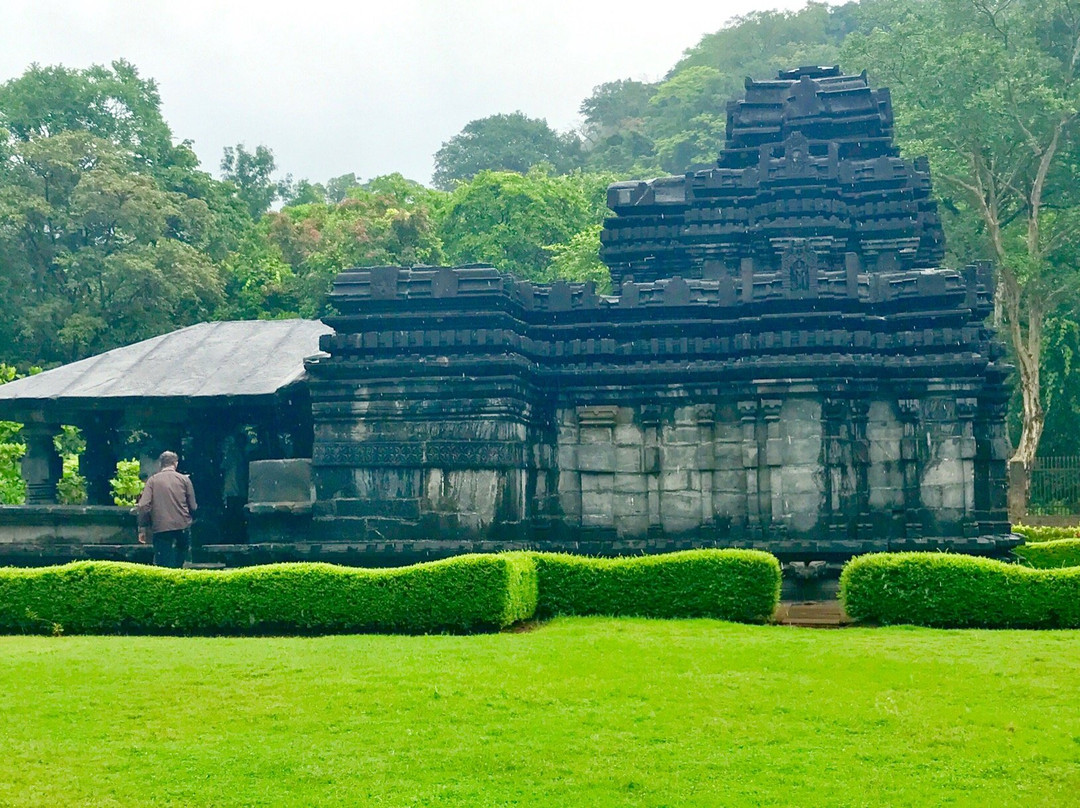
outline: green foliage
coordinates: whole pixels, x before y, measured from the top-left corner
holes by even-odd
[[[268,211],[274,202],[289,195],[289,181],[277,181],[273,176],[277,167],[272,151],[264,145],[258,145],[252,153],[241,142],[234,147],[225,147],[220,166],[223,178],[235,186],[239,197],[246,204],[251,218],[257,220]],[[313,189],[306,188],[302,189],[304,196],[310,196]]]
[[[904,152],[928,155],[944,210],[952,212],[944,221],[950,240],[956,235],[996,261],[998,273],[998,318],[1008,334],[1022,394],[1022,430],[1013,458],[1031,464],[1042,436],[1047,397],[1041,376],[1045,338],[1055,316],[1071,319],[1080,278],[1076,258],[1080,236],[1080,201],[1076,180],[1080,155],[1074,144],[1080,129],[1080,73],[1076,54],[1080,53],[1080,16],[1071,0],[1021,0],[989,3],[978,0],[935,0],[931,2],[886,2],[869,4],[862,13],[868,25],[844,41],[845,63],[870,70],[877,82],[890,87],[895,103],[897,137]]]
[[[54,361],[75,359],[207,318],[220,298],[221,284],[216,267],[204,251],[209,214],[206,202],[162,189],[152,177],[136,173],[129,159],[112,144],[81,132],[64,132],[48,138],[15,144],[13,157],[0,171],[0,305],[13,315],[0,327],[0,335],[6,327],[14,357],[22,361]]]
[[[1080,567],[1080,539],[1075,537],[1039,542],[1029,542],[1015,548],[1013,552],[1020,564],[1039,569],[1052,569],[1066,567]]]
[[[183,158],[184,144],[173,146],[171,131],[161,113],[161,100],[155,80],[141,78],[135,66],[123,60],[117,60],[109,67],[94,65],[84,70],[33,64],[23,74],[0,85],[0,120],[15,139],[25,142],[49,138],[63,132],[82,131],[113,144],[151,172],[164,171]]]
[[[0,421],[0,504],[21,504],[25,501],[26,489],[21,473],[20,461],[25,452],[25,444],[16,439],[23,425],[16,422]],[[0,384],[12,381],[17,376],[15,367],[0,362]]]
[[[523,173],[540,164],[549,164],[556,173],[566,173],[581,166],[581,143],[575,134],[561,135],[550,128],[545,120],[528,118],[521,111],[510,114],[498,114],[469,122],[460,133],[444,143],[435,156],[434,184],[437,188],[450,191],[459,183],[469,181],[482,171],[507,171]]]
[[[1017,524],[1012,526],[1012,532],[1023,537],[1029,542],[1036,543],[1071,538],[1080,538],[1080,527],[1034,526]]]
[[[137,459],[118,461],[115,477],[110,480],[110,487],[115,505],[120,506],[135,506],[144,486],[143,481],[139,478],[140,465]]]
[[[242,634],[292,633],[315,634],[373,631],[407,633],[493,631],[533,616],[537,599],[535,564],[526,552],[495,555],[469,555],[407,567],[367,570],[312,563],[282,564],[223,571],[172,570],[117,562],[78,562],[58,567],[0,569],[0,633],[18,633],[62,630],[66,634]]]
[[[81,432],[76,426],[63,425],[60,432],[53,439],[54,447],[62,459],[62,473],[57,485],[57,503],[67,505],[81,505],[87,502],[86,478],[80,473],[79,458],[87,448]]]
[[[735,18],[720,31],[704,36],[657,85],[627,80],[599,84],[581,106],[586,147],[586,164],[590,169],[620,172],[638,177],[657,172],[681,173],[694,164],[713,162],[720,151],[725,133],[727,101],[742,94],[746,75],[761,80],[775,77],[778,70],[804,65],[830,65],[838,62],[841,42],[858,25],[853,3],[837,7],[814,2],[799,11],[762,11]]]
[[[8,422],[0,421],[0,504],[9,505],[16,505],[25,502],[26,490],[25,483],[22,477],[20,463],[22,457],[25,453],[25,444],[16,442],[11,439],[18,430],[11,427],[21,428],[21,425]]]
[[[352,266],[439,264],[443,255],[432,217],[443,195],[396,174],[373,179],[362,186],[350,188],[340,204],[322,202],[290,206],[263,216],[256,228],[226,262],[226,295],[230,302],[222,316],[247,318],[293,316],[317,317],[327,313],[326,299],[336,274]]]
[[[73,454],[62,455],[62,477],[57,483],[57,503],[65,505],[78,505],[85,504],[87,500],[86,478],[80,474],[78,456]]]
[[[524,175],[507,172],[482,172],[469,182],[460,184],[449,196],[440,212],[439,235],[447,258],[452,264],[490,263],[502,270],[536,281],[550,281],[556,278],[552,265],[558,261],[571,271],[602,278],[599,268],[591,266],[584,252],[591,249],[591,234],[579,235],[602,222],[606,209],[606,189],[611,176],[577,172],[563,176],[553,176],[535,169]]]
[[[600,293],[605,294],[611,291],[611,278],[609,269],[601,260],[599,255],[601,246],[600,237],[603,225],[598,223],[589,226],[572,236],[568,242],[545,247],[551,254],[549,272],[553,278],[576,282],[593,282]]]
[[[639,616],[663,618],[707,617],[747,622],[761,622],[771,618],[779,599],[781,573],[778,561],[771,554],[750,550],[693,550],[661,555],[609,559],[545,553],[535,553],[540,592],[537,610],[540,615],[586,615]]]
[[[1036,569],[978,557],[936,553],[909,552],[870,554],[854,558],[841,574],[840,593],[847,613],[855,620],[885,624],[911,624],[942,627],[1027,628],[1080,628],[1080,568],[1056,569]]]

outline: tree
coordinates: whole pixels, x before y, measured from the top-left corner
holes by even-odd
[[[396,174],[375,178],[362,186],[350,188],[347,195],[338,205],[322,202],[286,206],[263,217],[238,251],[226,261],[227,295],[230,303],[225,315],[242,317],[319,316],[328,313],[327,296],[336,274],[349,267],[378,264],[436,264],[442,260],[441,247],[432,218],[443,194]]]
[[[582,105],[587,166],[593,170],[607,170],[637,177],[659,172],[680,173],[696,163],[710,163],[716,158],[725,135],[726,102],[741,95],[746,77],[774,78],[779,70],[807,64],[832,65],[839,61],[840,46],[846,34],[864,24],[857,14],[855,2],[836,7],[814,2],[797,11],[757,11],[734,19],[718,31],[704,36],[673,68],[661,83],[647,84],[626,80],[601,84]]]
[[[286,205],[295,205],[328,202],[326,189],[322,184],[312,183],[306,179],[302,179],[298,182],[286,184],[283,189],[282,198]]]
[[[633,172],[635,166],[645,161],[651,161],[654,155],[654,148],[651,138],[645,133],[645,124],[650,114],[649,101],[655,90],[655,85],[627,79],[604,83],[596,87],[590,96],[581,103],[580,112],[584,118],[582,129],[585,141],[585,162],[587,166],[613,171]]]
[[[25,443],[19,440],[19,433],[23,427],[20,423],[0,420],[0,505],[22,504],[25,500],[25,483],[21,474],[20,461],[25,452]],[[0,385],[16,379],[16,369],[12,366],[0,362]]]
[[[281,198],[287,197],[291,180],[278,181],[272,178],[277,168],[273,153],[270,149],[262,145],[258,145],[253,152],[247,150],[245,144],[241,143],[234,147],[225,147],[220,166],[223,178],[235,186],[239,197],[246,203],[251,219],[257,220],[270,209],[274,202]]]
[[[453,263],[488,262],[501,269],[535,281],[554,280],[553,258],[561,260],[564,267],[582,266],[569,258],[569,246],[576,235],[602,222],[605,212],[606,188],[612,178],[608,175],[575,173],[563,176],[550,176],[537,168],[524,175],[507,172],[481,172],[471,182],[460,184],[451,194],[442,210],[439,232],[447,258]],[[551,250],[557,245],[568,245],[563,251]],[[574,246],[580,251],[581,241]]]
[[[326,184],[326,201],[337,204],[344,200],[349,190],[362,185],[355,174],[351,172],[329,179]]]
[[[878,26],[870,33],[850,36],[845,53],[846,60],[872,69],[878,82],[890,86],[896,99],[898,132],[908,152],[929,154],[939,192],[958,201],[951,207],[975,217],[985,252],[996,260],[998,274],[998,318],[1009,337],[1018,372],[1022,401],[1022,431],[1012,459],[1031,467],[1045,424],[1044,389],[1040,373],[1048,319],[1078,286],[1076,261],[1064,258],[1075,246],[1080,226],[1076,142],[1080,129],[1080,4],[1073,0],[937,0],[919,3],[883,4],[871,7]]]
[[[452,190],[458,182],[469,181],[481,171],[509,171],[524,173],[534,166],[543,163],[549,164],[555,173],[565,173],[581,165],[581,144],[576,134],[561,135],[550,128],[545,120],[529,118],[519,111],[511,114],[499,114],[472,121],[466,125],[460,133],[444,143],[435,156],[434,186],[443,190]]]
[[[204,251],[211,214],[205,202],[161,189],[152,177],[136,172],[130,157],[113,144],[78,130],[13,144],[10,157],[0,168],[0,306],[7,312],[12,358],[22,363],[68,361],[199,321],[209,315],[220,298],[220,282],[216,267]]]
[[[858,22],[855,3],[834,7],[818,2],[810,2],[802,9],[795,11],[755,11],[732,20],[717,32],[705,35],[698,44],[686,51],[683,57],[668,74],[668,80],[693,67],[708,67],[717,70],[724,78],[724,85],[718,89],[732,98],[742,90],[744,77],[763,78],[775,77],[778,70],[804,65],[829,65],[837,63],[841,43]]]
[[[730,96],[724,75],[717,69],[705,66],[693,66],[683,70],[658,86],[650,101],[653,122],[650,129],[655,146],[656,157],[663,171],[678,173],[697,163],[707,163],[715,160],[723,144],[726,120],[726,102]]]
[[[0,85],[0,122],[13,138],[24,142],[49,137],[63,132],[82,131],[112,143],[131,157],[134,162],[153,173],[163,171],[183,157],[172,144],[172,132],[161,114],[161,101],[156,82],[140,77],[136,68],[125,60],[116,60],[110,68],[98,65],[82,70],[34,64],[21,76]]]

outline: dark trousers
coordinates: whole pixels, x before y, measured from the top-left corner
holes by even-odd
[[[158,566],[174,568],[181,568],[186,560],[190,541],[188,528],[180,530],[166,531],[153,534],[154,564]]]

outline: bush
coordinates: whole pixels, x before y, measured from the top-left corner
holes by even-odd
[[[668,618],[708,617],[749,622],[762,622],[771,617],[778,603],[781,573],[777,559],[769,553],[749,550],[693,550],[662,555],[607,559],[558,554],[534,553],[539,583],[538,614],[542,616],[561,615],[614,615]]]
[[[144,487],[144,482],[139,478],[140,464],[136,459],[117,461],[116,476],[110,480],[110,487],[113,499],[115,505],[128,507],[136,505]]]
[[[1080,538],[1080,528],[1074,527],[1030,526],[1017,524],[1013,526],[1012,532],[1024,537],[1027,542],[1044,542],[1070,538]]]
[[[940,553],[873,553],[855,558],[846,566],[841,576],[840,593],[846,611],[855,620],[891,624],[901,623],[942,627],[1034,628],[1057,627],[1080,627],[1080,568],[1041,570],[983,558]]]
[[[0,633],[150,634],[249,634],[292,633],[315,634],[373,631],[408,633],[490,631],[533,616],[537,599],[536,568],[528,553],[507,553],[495,555],[469,555],[407,567],[383,569],[357,569],[319,563],[278,564],[225,571],[172,570],[118,562],[81,562],[39,569],[0,568]]]
[[[1039,569],[1049,569],[1080,566],[1080,538],[1070,538],[1051,541],[1026,543],[1017,547],[1012,551],[1020,564]]]

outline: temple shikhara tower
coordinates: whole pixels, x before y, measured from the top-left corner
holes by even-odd
[[[834,67],[785,70],[773,81],[747,81],[746,96],[727,105],[727,140],[714,165],[673,177],[612,185],[602,243],[614,290],[602,295],[590,284],[524,282],[490,267],[377,267],[345,271],[334,284],[332,329],[320,344],[327,355],[307,363],[314,422],[313,474],[316,493],[312,537],[366,554],[433,554],[524,545],[600,553],[657,551],[696,546],[762,547],[788,560],[837,561],[867,550],[943,548],[994,555],[1011,544],[1006,514],[1006,365],[984,321],[993,304],[991,267],[943,268],[944,242],[926,159],[901,159],[895,145],[889,93]]]

